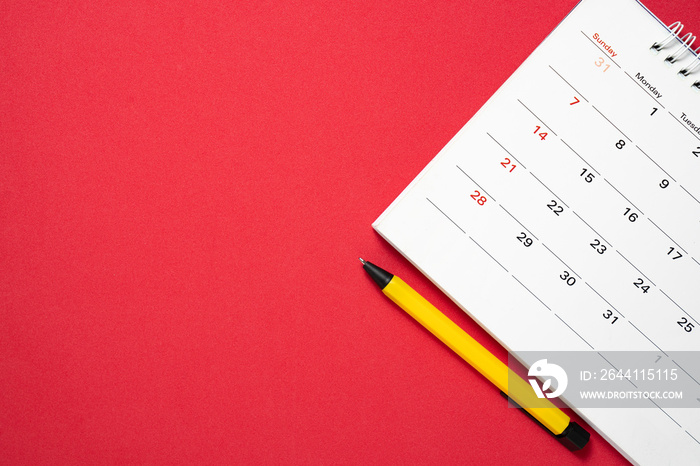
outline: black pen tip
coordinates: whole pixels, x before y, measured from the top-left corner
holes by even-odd
[[[393,275],[368,261],[366,261],[360,258],[364,269],[381,289],[384,289],[389,283],[393,277]]]

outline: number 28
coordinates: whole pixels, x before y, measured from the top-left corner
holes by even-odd
[[[483,206],[487,201],[487,199],[485,196],[481,195],[480,191],[476,190],[475,190],[473,194],[470,197],[478,204]]]

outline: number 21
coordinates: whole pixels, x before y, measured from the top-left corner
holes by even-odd
[[[502,162],[501,163],[502,166],[507,169],[510,167],[509,172],[513,172],[513,171],[516,167],[516,165],[512,163],[510,159],[506,157],[504,161]]]

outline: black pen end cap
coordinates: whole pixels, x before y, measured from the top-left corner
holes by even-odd
[[[393,277],[393,275],[381,268],[367,261],[362,261],[363,265],[363,269],[368,273],[373,280],[380,288],[380,289],[384,289],[389,283]]]
[[[580,450],[587,444],[590,438],[590,433],[578,424],[575,422],[571,421],[565,430],[560,434],[556,436],[562,444],[572,451]]]

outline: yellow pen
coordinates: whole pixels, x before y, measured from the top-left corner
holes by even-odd
[[[388,297],[444,343],[497,387],[517,406],[522,408],[529,416],[549,431],[571,450],[578,450],[584,447],[590,438],[590,433],[571,419],[561,410],[545,398],[538,398],[530,384],[517,375],[513,371],[402,280],[377,266],[360,258],[364,269]]]

